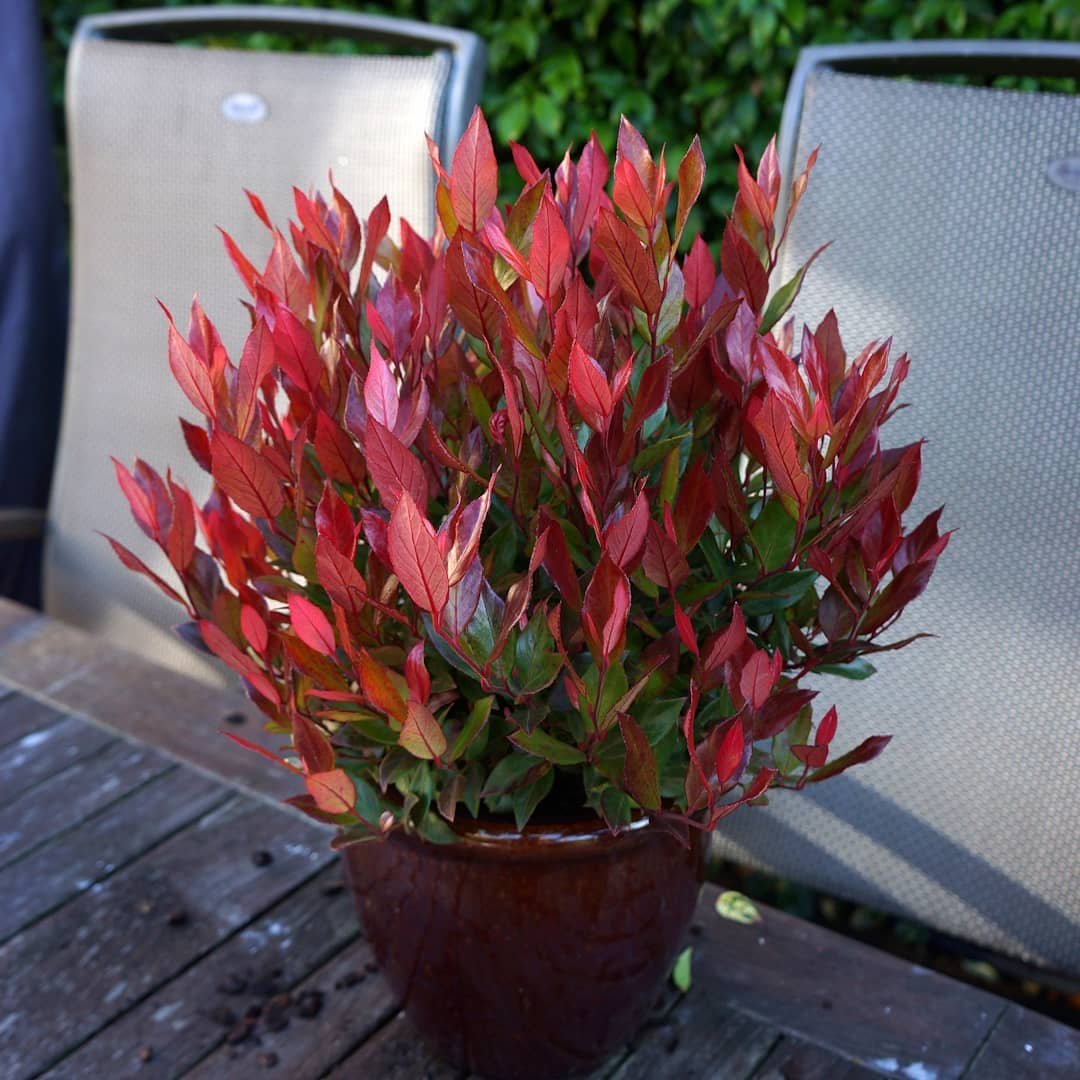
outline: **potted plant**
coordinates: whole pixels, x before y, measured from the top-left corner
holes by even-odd
[[[446,171],[433,148],[439,227],[430,241],[404,223],[394,244],[385,199],[361,223],[343,195],[295,196],[294,256],[254,195],[250,202],[273,236],[272,254],[260,273],[225,235],[227,250],[249,294],[252,328],[235,363],[196,301],[186,337],[169,319],[169,365],[201,420],[182,423],[190,452],[215,481],[206,506],[142,462],[116,471],[140,527],[165,553],[180,582],[175,589],[114,541],[118,555],[188,609],[186,634],[233,668],[288,750],[278,759],[306,788],[291,804],[336,828],[362,914],[387,975],[421,1028],[447,1057],[489,1076],[544,1077],[589,1069],[633,1033],[668,970],[698,893],[703,837],[737,807],[823,780],[878,754],[889,739],[878,735],[834,757],[835,708],[813,721],[811,674],[869,675],[868,655],[908,643],[880,639],[927,582],[946,543],[935,512],[907,532],[902,522],[919,482],[920,443],[885,450],[878,440],[909,366],[879,342],[848,358],[831,312],[815,331],[781,323],[806,270],[768,294],[779,247],[814,160],[793,184],[785,222],[776,219],[782,181],[771,144],[753,176],[740,157],[739,191],[715,260],[700,236],[682,255],[686,223],[706,170],[696,138],[669,183],[666,162],[623,120],[613,170],[595,137],[549,175],[518,145],[512,152],[525,186],[512,205],[498,207],[496,162],[484,117],[476,112]]]

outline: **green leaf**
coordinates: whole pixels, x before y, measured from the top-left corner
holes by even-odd
[[[458,843],[458,836],[442,818],[433,812],[429,812],[421,819],[418,829],[422,837],[430,843],[442,845]]]
[[[810,737],[812,716],[812,708],[808,705],[802,708],[793,722],[773,738],[771,746],[771,754],[775,765],[785,777],[789,776],[802,770],[803,764],[790,750],[791,745],[807,745]]]
[[[487,696],[477,700],[473,705],[461,731],[454,740],[445,758],[446,762],[451,762],[463,755],[487,723],[495,696]]]
[[[511,753],[497,764],[488,777],[482,791],[484,798],[505,793],[513,790],[528,782],[532,771],[541,767],[548,770],[550,763],[529,754]]]
[[[690,432],[683,432],[651,444],[642,449],[633,460],[632,467],[634,472],[645,472],[664,459],[671,450],[679,447],[690,436]]]
[[[764,569],[768,572],[776,571],[789,562],[794,546],[796,530],[796,523],[784,508],[779,499],[773,497],[764,507],[750,530],[751,537],[764,562]]]
[[[548,687],[554,681],[562,667],[562,659],[555,647],[553,638],[547,627],[545,612],[542,608],[538,608],[517,640],[515,647],[515,663],[511,681],[512,688],[521,695],[538,693]]]
[[[857,658],[849,662],[842,664],[824,665],[813,669],[818,673],[828,674],[854,680],[864,680],[874,674],[877,669],[869,662],[862,658]]]
[[[671,978],[674,985],[682,994],[688,992],[692,983],[691,965],[692,959],[692,947],[686,947],[678,956],[672,969]]]
[[[548,766],[537,778],[515,792],[512,799],[512,806],[515,818],[515,822],[519,830],[524,828],[539,805],[550,792],[554,781],[554,771]]]
[[[559,740],[544,731],[538,729],[528,733],[517,731],[509,735],[510,741],[528,753],[560,765],[573,765],[586,761],[585,754],[574,746]]]
[[[762,916],[754,904],[744,895],[736,891],[724,891],[718,897],[715,903],[715,910],[719,916],[742,925],[753,925],[762,921]]]
[[[796,570],[778,575],[763,582],[755,589],[746,592],[740,598],[740,604],[745,615],[756,616],[775,613],[783,610],[798,602],[813,585],[818,576],[816,570]]]
[[[810,266],[828,245],[826,245],[813,253],[807,261],[795,274],[790,280],[777,290],[768,303],[761,317],[759,332],[764,335],[778,322],[791,306],[797,296],[806,273]]]
[[[629,797],[623,792],[612,786],[604,787],[600,800],[600,811],[609,827],[616,828],[621,828],[629,825],[631,820],[631,805]]]

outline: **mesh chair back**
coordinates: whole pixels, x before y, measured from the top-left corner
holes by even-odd
[[[270,235],[249,210],[243,188],[261,194],[274,221],[282,225],[293,213],[291,188],[326,190],[328,171],[362,216],[387,192],[394,221],[403,216],[422,233],[432,229],[434,189],[424,135],[454,144],[479,93],[484,52],[473,34],[366,16],[259,8],[148,12],[84,20],[70,57],[68,90],[69,136],[73,183],[73,307],[62,429],[46,547],[45,596],[49,613],[105,635],[117,643],[188,673],[216,679],[215,668],[171,634],[182,613],[150,585],[121,567],[98,531],[109,533],[142,555],[151,549],[134,525],[113,477],[110,455],[130,465],[137,454],[159,468],[171,463],[200,503],[208,493],[209,478],[190,462],[176,417],[192,411],[170,375],[165,357],[165,324],[154,297],[167,305],[183,330],[195,290],[230,351],[238,350],[249,323],[239,299],[244,290],[229,263],[214,225],[223,225],[258,266],[269,252]],[[156,41],[206,28],[318,29],[383,38],[432,49],[419,56],[342,56],[189,48]],[[154,569],[170,577],[166,562],[147,557]]]
[[[775,797],[768,812],[737,815],[722,831],[724,852],[834,893],[902,913],[964,938],[1065,972],[1080,973],[1080,635],[1075,603],[1080,569],[1080,187],[1080,121],[1080,97],[898,80],[844,70],[846,60],[868,69],[898,60],[883,46],[884,58],[866,50],[838,50],[804,59],[799,76],[805,91],[788,102],[785,176],[820,143],[822,149],[779,275],[784,281],[818,244],[836,238],[808,276],[794,314],[813,325],[834,305],[848,351],[890,334],[913,361],[903,398],[912,403],[885,428],[891,445],[926,436],[922,489],[912,519],[945,502],[944,526],[958,529],[927,593],[910,607],[894,637],[924,629],[938,636],[874,660],[879,672],[867,683],[821,678],[822,702],[837,701],[845,747],[874,732],[896,733],[883,757],[808,794]],[[1071,50],[1071,74],[1080,74],[1080,48],[1065,47]]]

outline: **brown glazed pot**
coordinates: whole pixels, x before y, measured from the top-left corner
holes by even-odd
[[[615,837],[599,821],[571,824],[530,824],[520,833],[513,825],[473,822],[456,826],[461,843],[436,846],[397,831],[383,843],[363,843],[346,848],[345,859],[351,889],[377,960],[412,1021],[443,1059],[494,1080],[547,1080],[591,1071],[624,1043],[645,1019],[668,973],[695,906],[703,873],[703,844],[697,831],[686,848],[668,833],[642,820]]]

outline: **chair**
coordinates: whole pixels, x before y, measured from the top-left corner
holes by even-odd
[[[785,251],[781,282],[822,242],[836,240],[808,275],[794,314],[813,326],[834,305],[848,351],[890,334],[913,360],[903,399],[912,403],[885,428],[892,445],[927,435],[920,498],[912,519],[945,502],[943,526],[958,529],[927,593],[912,606],[894,637],[924,629],[938,636],[874,660],[879,672],[866,684],[822,677],[820,703],[837,701],[844,746],[878,731],[896,734],[882,758],[810,793],[774,796],[768,812],[738,814],[721,830],[720,853],[831,893],[905,915],[998,952],[1074,977],[1080,972],[1080,630],[1076,609],[1080,554],[1080,97],[896,78],[946,73],[1079,76],[1080,45],[943,42],[819,48],[802,52],[785,105],[779,154],[787,177],[819,143],[822,151]]]
[[[483,44],[469,32],[369,15],[262,7],[204,7],[122,13],[83,19],[69,58],[67,96],[73,188],[73,308],[59,452],[46,531],[44,589],[46,611],[186,673],[217,682],[218,670],[169,631],[183,614],[119,564],[97,531],[110,533],[161,571],[166,569],[134,526],[113,474],[110,455],[129,464],[137,454],[160,468],[170,464],[200,502],[208,493],[210,479],[191,463],[176,418],[191,412],[166,364],[166,325],[154,299],[160,297],[183,328],[195,290],[230,351],[239,348],[248,323],[239,285],[214,225],[224,226],[260,267],[269,251],[269,235],[248,207],[244,187],[261,195],[274,221],[283,224],[293,212],[292,187],[326,189],[328,171],[362,216],[387,192],[394,218],[404,217],[423,234],[434,227],[434,185],[424,135],[430,132],[448,155],[479,97],[484,65]],[[334,35],[384,42],[420,55],[345,56],[177,47],[175,39],[238,30]]]

